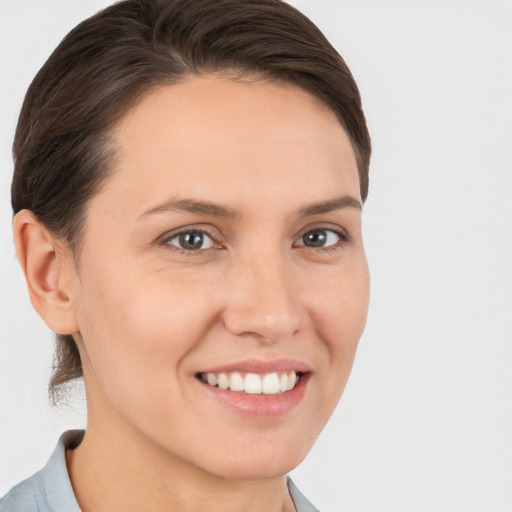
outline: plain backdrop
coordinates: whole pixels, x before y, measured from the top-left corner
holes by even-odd
[[[373,140],[370,195],[364,213],[366,243],[372,278],[372,294],[368,326],[361,342],[350,382],[338,408],[305,462],[292,475],[305,495],[323,511],[371,512],[512,512],[512,184],[512,2],[508,0],[387,1],[373,0],[299,0],[292,2],[317,23],[347,61],[359,85]],[[44,465],[62,430],[85,426],[83,393],[68,406],[52,410],[45,395],[53,347],[52,335],[31,308],[12,244],[9,190],[12,172],[11,147],[18,112],[29,82],[63,36],[78,22],[111,2],[98,0],[0,0],[0,495]]]

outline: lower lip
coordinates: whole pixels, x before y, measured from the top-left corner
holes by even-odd
[[[303,399],[306,389],[307,384],[311,375],[308,373],[301,376],[299,381],[292,390],[282,393],[272,395],[254,394],[247,394],[228,390],[223,390],[217,387],[211,386],[197,379],[197,383],[207,392],[209,396],[221,404],[242,415],[258,418],[274,418],[285,414],[296,408]]]

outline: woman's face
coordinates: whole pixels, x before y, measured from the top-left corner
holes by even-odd
[[[89,429],[102,430],[114,423],[136,443],[147,443],[174,458],[218,476],[241,478],[265,478],[286,473],[303,459],[334,409],[347,380],[367,315],[369,278],[362,240],[359,183],[354,151],[335,115],[315,98],[293,86],[267,82],[241,83],[213,77],[197,77],[150,92],[116,127],[117,155],[114,173],[88,206],[78,280],[71,295],[82,340],[80,344],[89,404]]]

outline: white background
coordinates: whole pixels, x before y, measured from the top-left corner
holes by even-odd
[[[316,22],[348,62],[360,87],[374,145],[370,193],[365,212],[365,235],[372,276],[372,298],[368,327],[361,343],[352,376],[338,409],[306,461],[292,474],[297,484],[321,511],[512,512],[512,172],[512,1],[457,0],[443,1],[300,0],[292,2]],[[54,410],[47,404],[46,387],[52,355],[52,336],[31,308],[12,245],[9,190],[12,171],[10,149],[16,120],[27,85],[58,42],[78,22],[110,2],[97,0],[0,0],[0,405],[0,494],[44,465],[62,430],[85,426],[83,398],[66,407]]]

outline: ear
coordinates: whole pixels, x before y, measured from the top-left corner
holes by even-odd
[[[73,285],[76,281],[74,274],[74,262],[72,252],[56,240],[30,210],[23,210],[16,214],[13,224],[13,232],[17,256],[25,276],[32,305],[51,330],[60,334],[72,334],[79,331],[71,298],[73,294]]]

